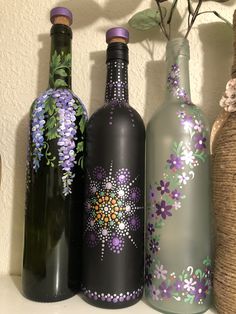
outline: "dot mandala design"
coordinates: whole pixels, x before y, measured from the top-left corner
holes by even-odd
[[[91,176],[89,176],[88,197],[86,203],[86,221],[85,238],[88,246],[92,248],[100,244],[101,248],[101,260],[103,260],[105,249],[107,249],[116,254],[120,254],[124,248],[126,239],[128,239],[136,248],[137,246],[131,234],[141,227],[140,219],[137,214],[138,210],[144,208],[138,206],[138,202],[141,198],[141,193],[138,187],[134,186],[137,178],[132,180],[129,170],[125,168],[119,169],[113,176],[113,168],[111,163],[109,173],[107,174],[106,170],[99,166],[94,169]],[[136,193],[134,198],[130,197],[131,193]]]

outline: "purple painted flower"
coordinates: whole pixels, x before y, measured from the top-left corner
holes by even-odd
[[[116,178],[117,182],[119,185],[123,185],[129,183],[131,177],[130,173],[128,169],[123,168],[119,170],[118,170],[116,174]]]
[[[155,201],[157,195],[157,191],[156,188],[152,187],[150,187],[149,194],[149,199],[152,201],[150,202]]]
[[[208,285],[207,285],[205,280],[203,279],[202,281],[198,280],[195,286],[195,289],[190,293],[194,295],[194,300],[195,302],[199,302],[204,299],[205,299],[208,293]]]
[[[148,272],[148,269],[146,269],[145,272],[145,283],[148,287],[152,285],[152,274]]]
[[[206,147],[206,137],[205,137],[200,133],[195,135],[194,135],[193,139],[195,143],[195,148],[199,150],[204,150]]]
[[[171,296],[172,286],[168,286],[166,282],[162,282],[160,286],[159,285],[160,294],[161,292],[161,297],[165,299],[171,298],[172,294]]]
[[[150,267],[152,263],[151,255],[146,253],[145,264],[147,267]]]
[[[176,189],[172,191],[171,194],[171,198],[175,200],[179,200],[181,195],[181,193]]]
[[[152,286],[150,289],[151,291],[151,296],[154,301],[158,301],[160,298],[160,290],[153,285]]]
[[[153,254],[156,252],[158,252],[159,248],[159,242],[154,239],[151,239],[149,244],[149,248]]]
[[[124,239],[121,237],[115,234],[112,234],[112,236],[108,243],[108,246],[111,251],[117,254],[118,254],[123,250],[124,246]]]
[[[175,290],[178,292],[182,292],[184,289],[184,283],[180,280],[179,279],[175,281],[174,286]]]
[[[185,130],[188,131],[192,129],[194,125],[192,116],[190,116],[186,115],[185,117],[181,119],[181,123],[184,127]]]
[[[106,172],[104,168],[100,166],[97,166],[93,171],[93,175],[95,179],[99,181],[103,180],[106,176]]]
[[[150,235],[152,235],[152,234],[155,230],[154,225],[150,223],[148,223],[147,228],[147,230]]]
[[[154,273],[157,278],[157,279],[161,279],[166,280],[167,270],[165,270],[163,265],[155,265],[155,269]]]
[[[161,204],[158,204],[157,202],[156,207],[157,208],[156,213],[157,215],[162,217],[162,219],[166,219],[168,215],[169,216],[172,216],[172,213],[169,211],[173,208],[172,207],[171,205],[167,205],[165,201],[163,200],[162,199]]]
[[[134,187],[130,189],[130,196],[129,196],[132,201],[137,202],[139,201],[141,196],[141,192],[139,188],[138,187]]]
[[[175,171],[179,169],[182,169],[180,168],[184,165],[183,164],[180,157],[177,156],[173,154],[171,154],[170,157],[171,158],[166,161],[170,164],[170,170],[171,168],[174,172]]]
[[[170,192],[168,188],[170,184],[170,182],[166,182],[162,180],[160,182],[160,186],[157,187],[157,190],[161,191],[161,195],[166,194],[164,193],[168,193]]]

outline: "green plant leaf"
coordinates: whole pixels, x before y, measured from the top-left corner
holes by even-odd
[[[59,69],[57,69],[54,74],[56,75],[60,75],[62,77],[67,77],[67,74],[65,70],[61,68]]]
[[[148,30],[158,25],[161,21],[161,19],[160,12],[154,9],[148,9],[144,10],[135,14],[128,22],[131,27],[135,29],[145,31],[143,30]],[[162,11],[162,12],[163,18],[164,18],[166,14],[166,10],[163,6]]]
[[[57,79],[54,84],[54,87],[57,88],[62,87],[66,87],[67,85],[67,83],[63,80],[61,79]]]
[[[45,102],[45,112],[47,112],[50,116],[54,114],[56,108],[56,104],[54,99],[50,96],[50,98],[49,96]]]

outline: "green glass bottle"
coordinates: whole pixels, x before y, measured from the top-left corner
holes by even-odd
[[[83,160],[84,130],[87,117],[85,109],[78,97],[71,91],[71,46],[72,32],[70,26],[72,22],[72,13],[65,8],[58,7],[51,11],[51,20],[53,24],[51,31],[51,47],[49,88],[34,101],[31,109],[30,120],[30,136],[27,177],[24,250],[22,279],[23,295],[32,300],[46,302],[62,300],[74,295],[80,289],[81,232],[81,216],[84,199],[84,181]]]
[[[145,279],[145,292],[148,303],[160,311],[167,313],[202,313],[209,308],[211,291],[211,257],[210,224],[210,205],[211,201],[209,173],[208,128],[204,117],[199,108],[192,104],[190,96],[189,69],[188,65],[189,57],[189,47],[187,39],[173,39],[167,45],[167,90],[164,105],[154,116],[149,123],[147,129],[147,176],[146,180],[147,188],[146,246]]]

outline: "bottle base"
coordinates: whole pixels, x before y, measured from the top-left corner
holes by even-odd
[[[62,301],[67,299],[71,298],[77,294],[77,292],[75,292],[71,291],[71,293],[63,294],[59,294],[52,296],[51,294],[50,296],[48,295],[37,296],[32,294],[22,292],[23,296],[27,299],[35,302],[44,303],[50,303]]]
[[[128,301],[120,302],[117,303],[104,301],[100,301],[91,299],[85,295],[83,293],[81,296],[84,301],[91,305],[95,307],[106,309],[120,309],[132,306],[139,302],[142,298],[142,297],[132,300]]]

